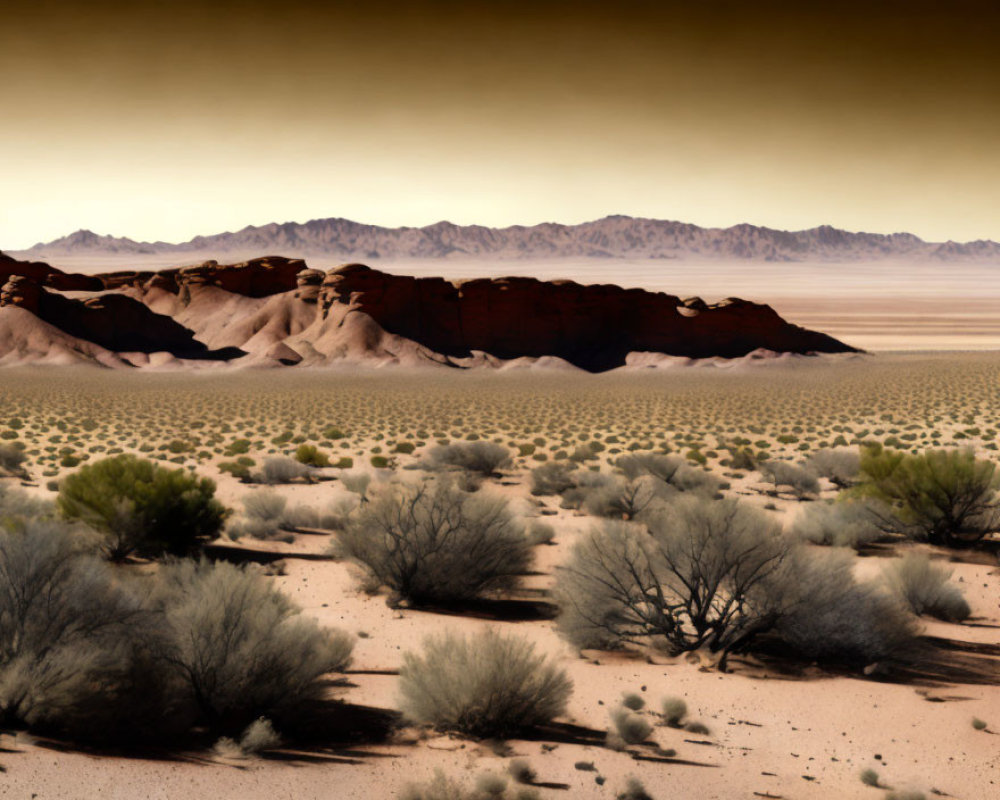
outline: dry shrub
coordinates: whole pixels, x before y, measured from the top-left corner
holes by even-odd
[[[799,512],[793,521],[791,527],[792,534],[811,544],[858,549],[885,538],[886,532],[876,524],[876,516],[872,513],[873,505],[870,501],[847,501],[843,502],[819,502],[808,505]]]
[[[490,477],[497,475],[499,470],[508,466],[511,462],[511,452],[500,444],[484,441],[474,441],[438,445],[431,449],[423,463],[426,469],[434,470],[460,469]]]
[[[891,564],[885,571],[886,580],[891,589],[904,599],[913,612],[918,615],[927,614],[946,621],[959,622],[968,618],[972,611],[959,586],[950,581],[952,571],[933,563],[926,554],[909,553]]]
[[[372,585],[388,587],[400,597],[417,604],[460,602],[513,589],[532,563],[533,553],[521,525],[516,521],[504,499],[466,494],[448,482],[432,482],[428,484],[389,486],[351,518],[339,536],[338,554],[357,562],[368,574]]]
[[[544,657],[535,653],[534,645],[520,637],[487,630],[475,636],[463,636],[447,633],[427,638],[421,653],[404,653],[400,677],[400,708],[410,721],[481,738],[503,737],[548,723],[564,713],[572,686],[565,673]]]
[[[346,633],[320,627],[315,620],[301,615],[291,601],[258,573],[225,563],[181,561],[167,565],[161,572],[162,582],[156,601],[166,624],[160,656],[205,721],[214,730],[239,730],[260,716],[291,718],[305,704],[320,697],[323,687],[318,678],[327,673],[341,671],[348,665],[353,644]]]

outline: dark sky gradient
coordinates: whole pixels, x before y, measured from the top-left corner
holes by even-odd
[[[254,223],[339,215],[380,224],[426,224],[442,218],[493,225],[550,220],[574,222],[614,213],[674,218],[713,226],[746,221],[789,229],[827,223],[874,231],[910,230],[931,239],[1000,237],[1000,4],[993,2],[649,2],[337,3],[322,9],[296,2],[42,2],[5,4],[0,39],[0,162],[5,188],[0,205],[0,248],[15,249],[83,227],[136,238],[174,240]]]

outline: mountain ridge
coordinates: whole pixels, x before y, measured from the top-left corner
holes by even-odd
[[[87,363],[121,368],[144,367],[397,365],[450,367],[459,369],[558,366],[601,372],[617,368],[669,366],[677,359],[768,360],[780,354],[855,353],[856,349],[824,334],[787,323],[768,305],[732,298],[718,303],[608,284],[581,284],[571,280],[543,281],[528,277],[479,278],[464,280],[393,275],[354,262],[326,271],[309,268],[303,260],[270,256],[225,266],[213,261],[190,267],[84,275],[65,273],[44,263],[19,261],[0,253],[0,365]]]
[[[551,222],[501,227],[458,225],[444,220],[422,227],[405,226],[393,228],[357,222],[340,217],[318,218],[303,222],[269,223],[211,235],[200,235],[181,243],[143,242],[124,237],[101,235],[85,229],[11,254],[24,258],[79,255],[226,254],[241,252],[280,252],[293,257],[334,257],[346,260],[381,260],[479,258],[507,260],[559,258],[606,258],[744,260],[793,262],[810,260],[843,262],[902,259],[949,262],[966,261],[1000,261],[1000,244],[991,240],[928,242],[908,232],[885,234],[853,232],[825,225],[798,231],[787,231],[744,223],[724,228],[706,228],[689,223],[612,214],[597,220],[571,225]]]

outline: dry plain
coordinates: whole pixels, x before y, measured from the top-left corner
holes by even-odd
[[[26,444],[30,493],[51,498],[55,482],[87,461],[124,451],[182,466],[217,481],[220,500],[237,510],[245,496],[268,489],[242,482],[218,466],[242,456],[258,464],[268,456],[291,455],[300,444],[313,444],[342,466],[318,469],[316,482],[277,486],[292,504],[323,510],[353,496],[342,477],[368,472],[373,484],[419,479],[422,456],[439,441],[496,441],[514,453],[512,464],[478,491],[506,498],[521,519],[543,519],[555,529],[553,543],[535,546],[535,566],[516,599],[543,612],[505,614],[489,610],[442,612],[388,606],[384,595],[363,593],[351,565],[327,556],[332,531],[290,533],[285,540],[220,539],[213,554],[271,563],[270,578],[312,617],[357,636],[352,667],[333,691],[349,707],[396,708],[400,657],[434,631],[497,628],[522,633],[566,670],[574,686],[561,732],[498,745],[404,727],[382,742],[305,743],[258,758],[230,760],[205,752],[137,754],[89,752],[55,741],[3,734],[1,796],[49,798],[378,798],[399,796],[406,784],[429,779],[437,768],[470,784],[482,773],[505,774],[512,757],[527,757],[537,774],[535,787],[544,798],[613,798],[636,775],[653,798],[882,798],[886,790],[862,784],[861,770],[876,769],[884,786],[972,800],[994,796],[1000,777],[996,731],[1000,728],[1000,590],[995,548],[969,554],[904,543],[855,555],[858,574],[876,575],[904,550],[925,550],[953,569],[973,612],[961,625],[921,618],[922,634],[954,645],[936,662],[902,680],[741,655],[720,672],[701,653],[673,658],[660,654],[574,650],[558,633],[547,609],[555,571],[596,519],[529,490],[531,468],[589,451],[581,467],[611,473],[617,457],[636,452],[672,453],[726,481],[723,494],[757,506],[789,528],[810,500],[774,488],[759,471],[729,466],[730,447],[746,447],[773,460],[799,460],[820,449],[876,440],[901,450],[971,445],[979,456],[996,461],[1000,418],[1000,356],[994,353],[938,353],[793,360],[731,369],[724,361],[652,372],[456,374],[452,371],[252,371],[215,374],[130,374],[84,369],[21,369],[0,371],[0,436]],[[682,696],[707,735],[656,725],[649,744],[617,750],[606,745],[610,711],[629,691],[642,695],[654,711],[664,696]],[[836,487],[823,480],[821,497],[835,497]],[[975,716],[993,726],[982,732],[970,723]]]

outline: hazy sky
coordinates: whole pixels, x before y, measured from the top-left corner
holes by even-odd
[[[140,239],[173,241],[253,224],[336,216],[380,224],[577,222],[617,212],[723,226],[743,221],[796,230],[822,224],[882,232],[908,230],[930,239],[1000,238],[1000,3],[970,0],[687,2],[382,2],[328,3],[322,11],[295,0],[6,1],[0,31],[0,248],[17,249],[82,228]]]

